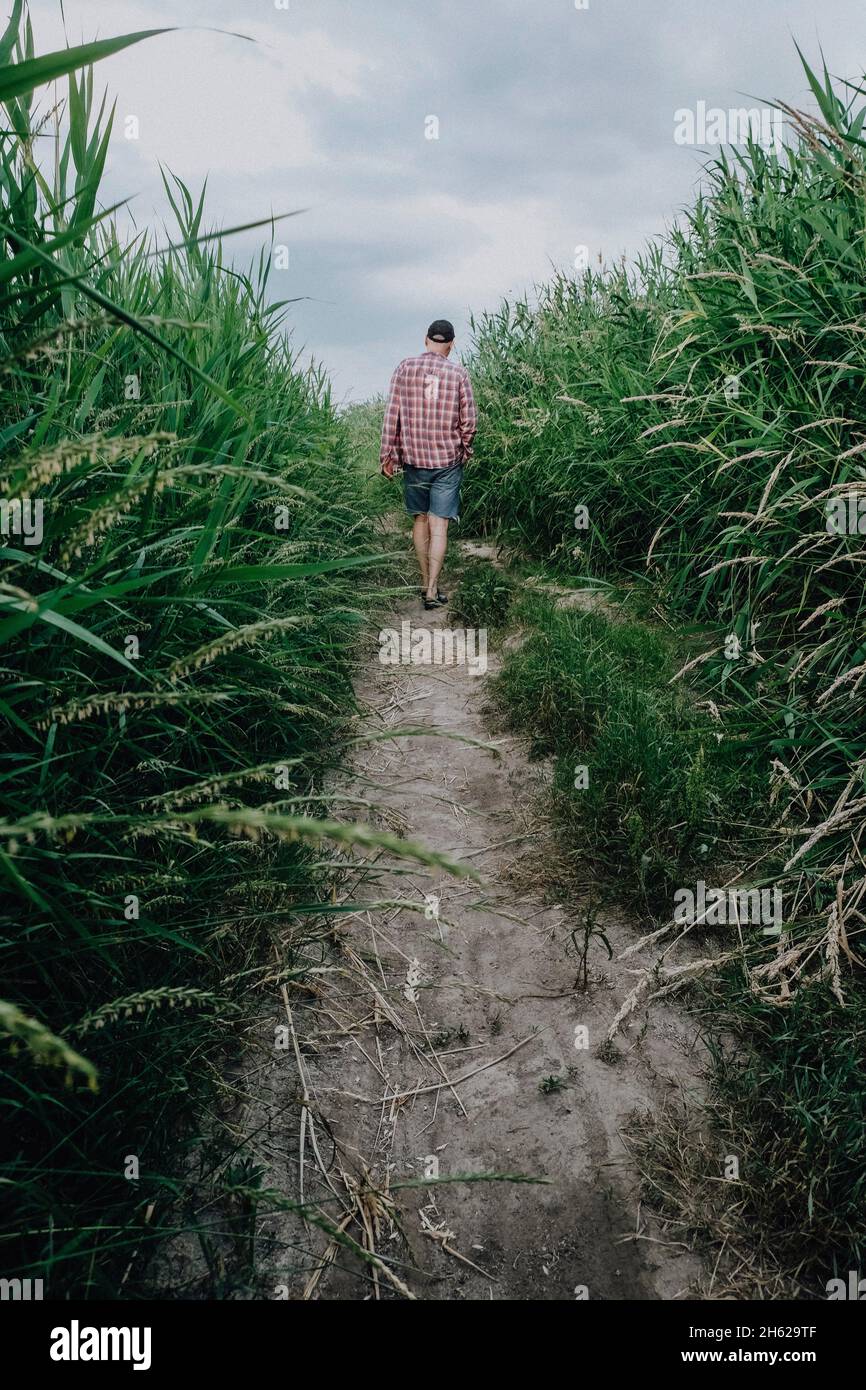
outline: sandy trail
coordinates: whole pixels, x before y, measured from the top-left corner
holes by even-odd
[[[615,958],[592,946],[589,992],[574,992],[578,961],[565,948],[580,919],[580,903],[545,904],[537,870],[556,850],[551,831],[537,815],[546,769],[528,762],[520,740],[497,731],[486,706],[486,679],[463,666],[383,666],[374,647],[359,694],[371,730],[422,724],[477,743],[434,736],[398,737],[365,745],[343,790],[372,801],[371,821],[475,867],[481,883],[402,862],[363,887],[355,897],[411,900],[429,912],[391,908],[340,919],[332,973],[321,976],[321,995],[310,1005],[287,993],[264,1031],[286,1021],[288,1000],[300,1048],[258,1071],[258,1107],[268,1118],[264,1184],[297,1198],[303,1133],[303,1195],[382,1262],[370,1265],[294,1217],[267,1217],[258,1242],[259,1274],[296,1298],[543,1299],[668,1299],[686,1295],[700,1272],[695,1259],[675,1243],[666,1243],[641,1211],[620,1130],[630,1112],[652,1108],[673,1091],[696,1086],[694,1029],[674,1007],[653,1010],[647,1029],[633,1028],[614,1063],[597,1055],[610,1021],[633,984],[640,957],[618,964],[615,956],[639,934],[640,923],[605,919]],[[448,627],[448,609],[427,615],[415,600],[398,608],[392,627]],[[544,1185],[495,1181],[433,1184],[437,1170],[441,1180],[469,1172],[544,1178]],[[562,1089],[544,1092],[542,1082],[560,1077]],[[298,1064],[307,1106],[298,1107]]]

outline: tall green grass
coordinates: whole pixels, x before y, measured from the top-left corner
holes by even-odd
[[[565,831],[562,845],[576,875],[595,873],[604,881],[613,878],[620,896],[632,895],[640,906],[665,917],[674,887],[730,858],[732,833],[730,805],[736,803],[741,821],[756,798],[749,771],[743,768],[735,746],[718,743],[710,714],[694,708],[692,695],[669,683],[677,668],[673,643],[641,623],[554,605],[549,597],[530,593],[521,600],[516,617],[527,633],[520,645],[509,651],[494,684],[495,696],[514,726],[529,734],[534,755],[554,757],[553,805]]]
[[[0,1274],[44,1278],[46,1297],[116,1296],[142,1289],[148,1252],[177,1212],[178,1145],[194,1144],[220,1089],[223,1058],[265,972],[304,971],[328,842],[376,844],[375,834],[346,818],[324,821],[318,788],[353,714],[350,659],[374,586],[372,508],[321,372],[299,368],[284,332],[286,304],[275,297],[267,249],[248,270],[236,267],[206,227],[204,205],[176,178],[165,178],[176,227],[168,249],[146,234],[124,243],[98,197],[113,121],[84,61],[101,57],[110,44],[37,59],[27,17],[18,2],[0,48],[0,429],[2,501],[42,503],[45,535],[30,546],[11,520],[0,542],[0,675],[2,820],[0,824],[0,1032],[8,1043],[0,1091]],[[69,72],[62,120],[38,112],[33,86]]]
[[[811,984],[799,991],[788,1009],[756,997],[736,971],[712,982],[700,1003],[714,1062],[708,1076],[706,1107],[695,1111],[673,1104],[654,1117],[635,1118],[627,1136],[630,1150],[643,1176],[645,1199],[663,1215],[675,1240],[694,1241],[711,1254],[706,1267],[712,1274],[712,1297],[740,1299],[827,1298],[829,1280],[863,1269],[866,1241],[863,1217],[866,1127],[866,1095],[862,1084],[865,1007],[861,993],[843,1009],[825,984]]]
[[[647,250],[634,267],[553,280],[531,301],[508,304],[476,321],[475,377],[483,422],[466,503],[466,523],[510,534],[570,576],[603,574],[621,582],[648,581],[668,612],[701,637],[700,659],[687,678],[701,683],[717,711],[717,732],[738,744],[744,773],[761,768],[766,816],[778,832],[761,868],[783,880],[797,920],[822,931],[825,947],[810,955],[810,968],[827,966],[839,982],[840,913],[854,936],[862,931],[857,913],[866,885],[858,844],[866,809],[864,536],[828,530],[827,500],[866,497],[864,398],[866,366],[866,264],[862,212],[866,188],[862,106],[838,96],[826,72],[820,81],[807,66],[818,115],[793,114],[791,146],[782,154],[753,145],[709,166],[704,193],[674,231]]]
[[[357,476],[363,486],[364,506],[365,514],[374,515],[378,521],[377,534],[387,533],[390,523],[388,519],[393,515],[395,502],[394,487],[381,477],[379,458],[384,402],[382,396],[367,401],[352,403],[337,411],[346,436],[348,452]]]
[[[694,1141],[692,1121],[662,1123],[639,1148],[649,1196],[670,1218],[675,1237],[700,1235],[737,1296],[823,1295],[827,1278],[860,1265],[864,1246],[862,1155],[863,992],[866,794],[866,591],[866,391],[866,169],[862,88],[848,84],[845,98],[806,65],[817,114],[790,113],[793,135],[781,155],[752,145],[709,166],[704,191],[678,226],[629,267],[552,281],[537,294],[477,320],[474,374],[482,421],[465,509],[467,523],[516,541],[570,584],[602,576],[664,622],[675,643],[604,618],[525,608],[526,641],[507,657],[498,688],[513,718],[557,759],[557,799],[574,844],[608,865],[616,855],[646,887],[661,924],[670,920],[672,885],[716,880],[702,846],[756,880],[783,888],[785,931],[780,940],[749,935],[725,979],[714,981],[706,1015],[715,1059],[709,1075],[710,1139]],[[738,1155],[741,1178],[722,1182],[718,1153]],[[828,508],[839,498],[860,523],[847,532]],[[567,778],[576,763],[589,764],[589,788],[573,791]]]

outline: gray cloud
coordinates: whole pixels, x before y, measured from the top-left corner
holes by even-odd
[[[261,0],[64,0],[70,40],[168,23],[193,30],[160,38],[103,63],[98,74],[118,98],[118,113],[139,116],[142,138],[129,142],[118,127],[113,140],[105,197],[134,193],[138,225],[166,214],[157,164],[164,161],[196,189],[208,170],[210,220],[221,225],[306,205],[312,210],[277,230],[292,252],[288,271],[272,275],[275,297],[308,296],[289,313],[296,343],[331,369],[338,397],[383,390],[395,360],[415,349],[429,317],[447,314],[465,336],[469,310],[481,311],[545,278],[552,264],[569,265],[579,242],[608,257],[634,252],[690,200],[700,176],[701,154],[673,141],[674,111],[702,100],[725,108],[743,104],[743,94],[812,104],[791,36],[818,62],[820,39],[832,71],[855,79],[866,69],[866,39],[859,0],[789,0],[785,7],[715,0],[592,0],[585,12],[562,0],[293,0],[287,12]],[[57,0],[34,0],[32,12],[39,47],[63,42]],[[250,33],[256,45],[191,28],[209,26]],[[238,261],[250,259],[262,238],[246,236],[233,249]],[[424,140],[424,120],[438,115],[440,139]]]

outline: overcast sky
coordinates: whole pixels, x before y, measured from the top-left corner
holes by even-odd
[[[167,212],[158,167],[164,162],[197,191],[208,174],[210,223],[224,226],[302,207],[310,210],[278,227],[277,239],[289,247],[289,268],[273,274],[274,297],[309,296],[290,310],[294,344],[326,365],[338,399],[362,398],[385,389],[395,361],[420,348],[427,323],[436,316],[454,320],[462,348],[469,348],[469,317],[546,279],[553,265],[572,267],[577,246],[608,259],[637,250],[691,200],[707,151],[676,143],[674,114],[680,108],[743,106],[777,98],[812,106],[793,40],[817,63],[822,46],[831,72],[857,81],[866,70],[866,6],[859,0],[591,0],[584,10],[564,0],[63,0],[69,42],[164,25],[185,26],[99,64],[95,77],[117,100],[117,117],[104,192],[105,202],[132,194],[136,222],[158,224]],[[30,0],[38,51],[64,43],[60,0]],[[246,235],[231,243],[236,260],[246,263],[263,238]],[[253,44],[194,26],[225,28],[251,36]],[[127,139],[129,115],[138,119],[138,139]]]

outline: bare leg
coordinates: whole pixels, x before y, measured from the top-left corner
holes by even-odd
[[[429,514],[428,522],[430,539],[429,544],[427,586],[426,592],[429,599],[435,599],[437,593],[438,581],[447,548],[448,519]]]
[[[415,515],[413,527],[413,542],[421,573],[422,588],[426,591],[428,580],[428,557],[429,543],[428,520],[427,514]]]

